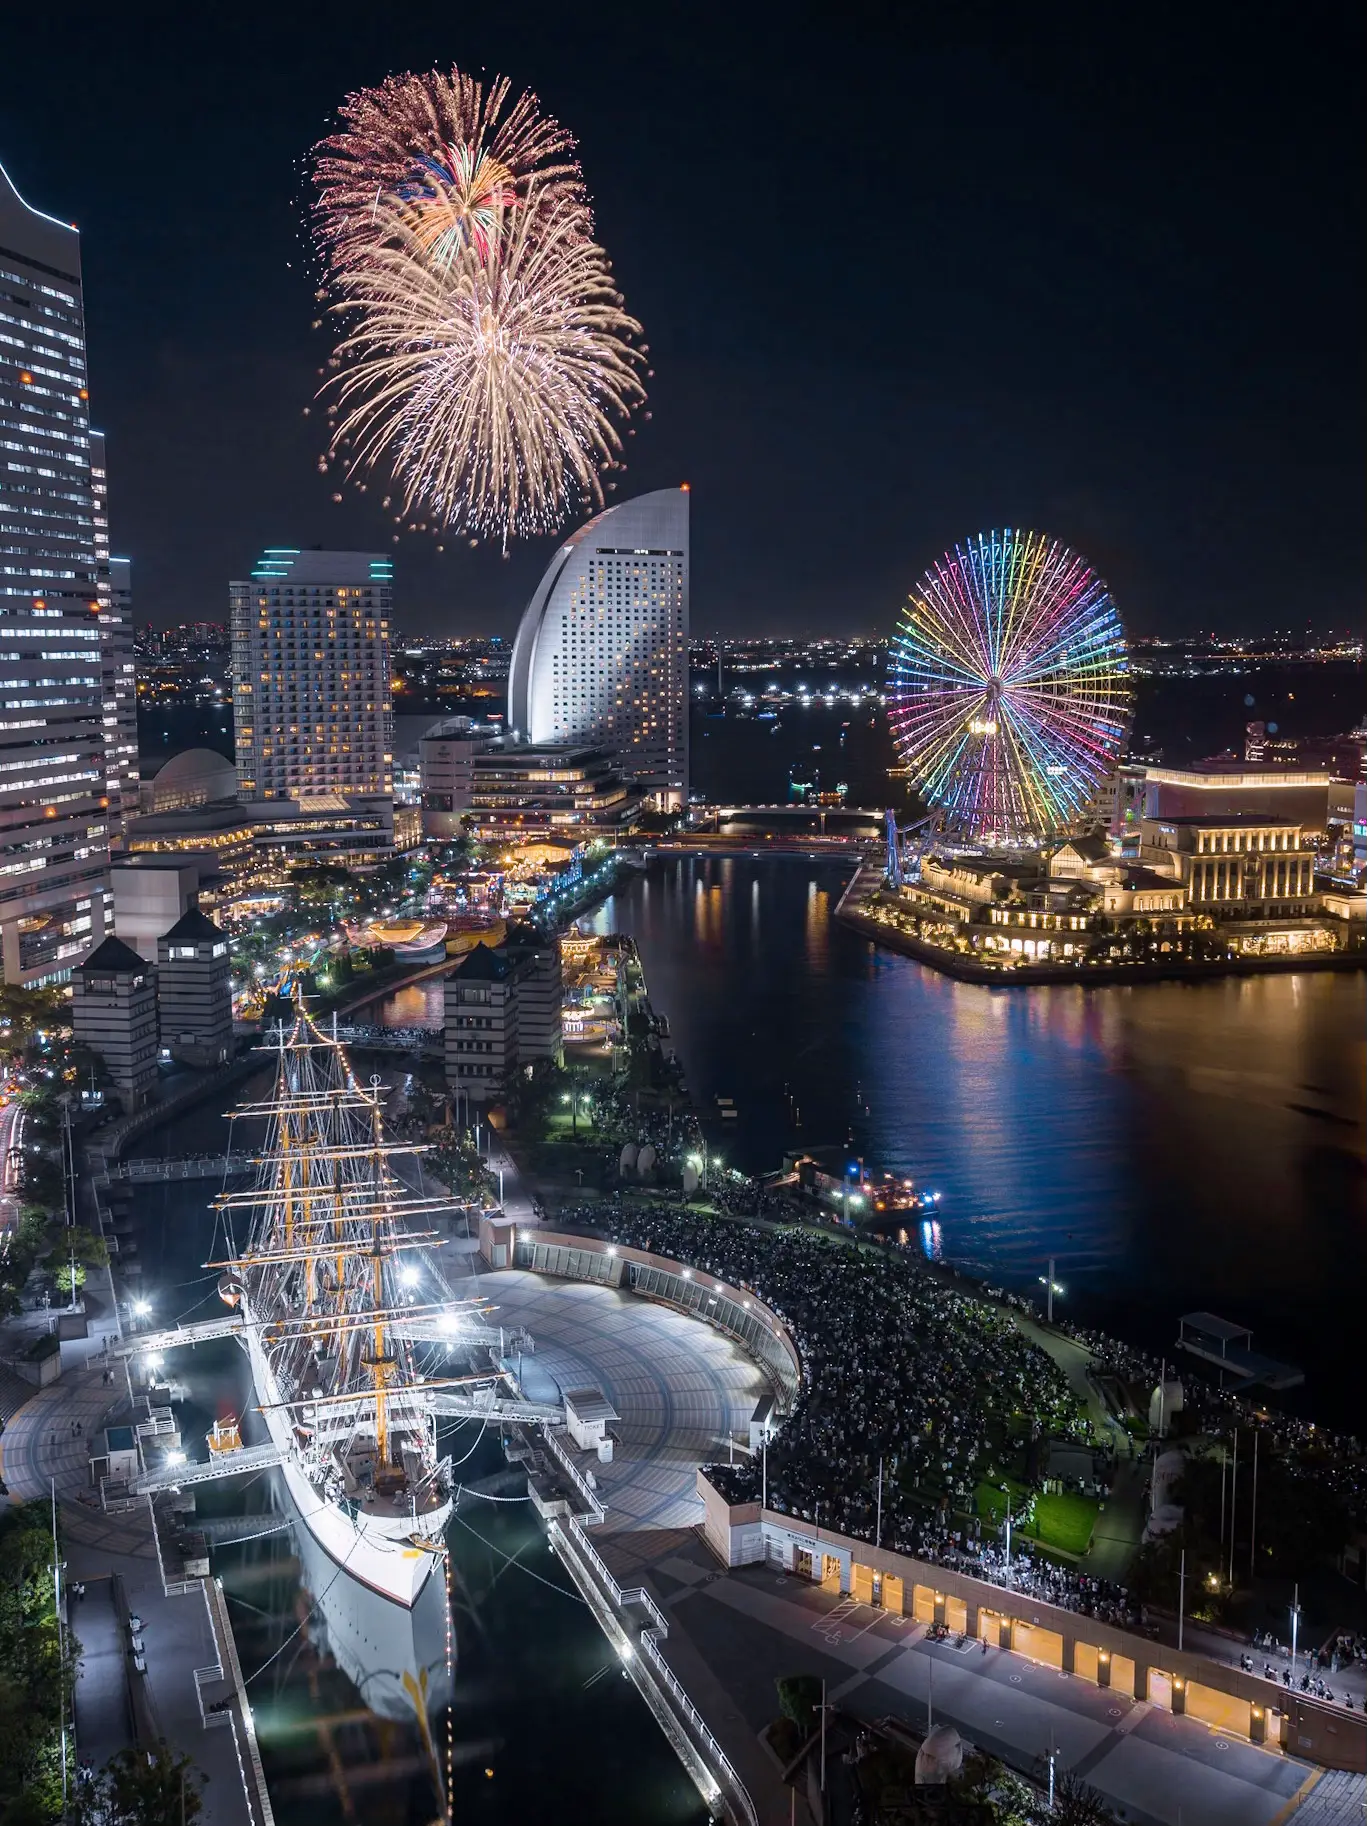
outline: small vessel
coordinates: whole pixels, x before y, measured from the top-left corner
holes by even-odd
[[[229,1240],[219,1294],[242,1313],[241,1339],[250,1360],[257,1404],[280,1460],[288,1495],[314,1551],[380,1597],[412,1611],[443,1559],[453,1496],[449,1462],[438,1458],[434,1392],[498,1381],[497,1364],[461,1376],[433,1373],[449,1367],[453,1349],[471,1355],[483,1300],[453,1300],[430,1250],[438,1234],[427,1225],[451,1200],[414,1192],[395,1174],[394,1161],[423,1151],[385,1139],[380,1083],[360,1084],[340,1043],[316,1027],[296,993],[292,1023],[279,1025],[265,1050],[276,1054],[275,1081],[266,1101],[239,1104],[232,1118],[265,1122],[254,1186],[215,1200]]]

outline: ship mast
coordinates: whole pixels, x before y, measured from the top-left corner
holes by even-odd
[[[319,1031],[298,998],[289,1031],[282,1023],[275,1038],[276,1076],[269,1098],[240,1105],[234,1116],[264,1121],[266,1130],[252,1189],[223,1195],[215,1206],[230,1222],[237,1215],[250,1217],[250,1238],[240,1251],[230,1237],[230,1254],[219,1264],[244,1299],[244,1314],[273,1364],[281,1400],[320,1475],[340,1478],[346,1488],[392,1498],[436,1472],[435,1432],[420,1391],[450,1382],[418,1374],[410,1320],[435,1310],[409,1291],[419,1272],[395,1267],[406,1253],[430,1248],[438,1233],[412,1225],[450,1207],[452,1200],[412,1192],[393,1170],[396,1157],[426,1150],[385,1140],[380,1081],[362,1088],[339,1041]],[[482,1300],[453,1302],[435,1264],[425,1270],[446,1295],[436,1311],[482,1308]]]

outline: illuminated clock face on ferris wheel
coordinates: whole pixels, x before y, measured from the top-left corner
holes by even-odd
[[[947,830],[971,842],[1027,846],[1078,828],[1121,755],[1131,711],[1127,651],[1122,625],[1106,585],[1077,553],[1042,535],[1007,528],[970,539],[934,563],[910,594],[892,647],[890,662],[891,723],[898,752],[926,804],[943,812]]]

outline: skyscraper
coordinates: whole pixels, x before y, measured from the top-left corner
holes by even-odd
[[[233,688],[239,791],[247,799],[299,798],[325,793],[389,794],[392,790],[393,727],[389,631],[392,596],[392,560],[373,554],[271,547],[257,563],[250,581],[230,583]]]
[[[28,206],[0,168],[0,967],[7,982],[32,984],[61,978],[105,936],[108,909],[109,799],[105,750],[101,575],[90,442],[79,236],[74,228]]]
[[[134,644],[131,593],[131,559],[110,557],[106,450],[104,433],[90,430],[91,469],[100,632],[106,779],[111,850],[124,850],[126,820],[137,812],[139,779]]]
[[[560,546],[524,613],[517,636],[510,675],[508,722],[513,739],[528,742],[589,744],[611,750],[623,775],[646,789],[661,806],[676,807],[686,802],[688,786],[689,495],[686,487],[650,493],[601,512]]]

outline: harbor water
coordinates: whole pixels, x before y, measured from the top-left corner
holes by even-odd
[[[1259,1349],[1305,1367],[1304,1410],[1360,1431],[1360,1290],[1367,1280],[1367,974],[1230,977],[1209,982],[1001,990],[959,983],[853,935],[833,918],[848,871],[798,857],[664,859],[600,907],[595,926],[634,935],[656,1009],[664,1014],[715,1151],[747,1172],[777,1168],[785,1149],[828,1143],[943,1194],[924,1246],[1001,1283],[1032,1290],[1055,1257],[1065,1313],[1161,1351],[1172,1345],[1181,1313],[1207,1308],[1253,1328]],[[717,1098],[733,1098],[736,1117],[723,1118]]]

